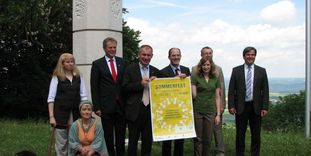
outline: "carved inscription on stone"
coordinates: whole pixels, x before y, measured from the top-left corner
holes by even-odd
[[[87,8],[87,0],[76,0],[75,6],[73,6],[75,11],[75,15],[77,18],[81,18],[86,14]]]
[[[110,0],[111,6],[112,15],[113,15],[115,19],[119,19],[120,18],[122,13],[121,0]]]

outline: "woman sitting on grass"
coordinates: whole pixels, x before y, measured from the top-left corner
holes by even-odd
[[[93,106],[91,102],[89,101],[82,101],[79,107],[81,117],[73,123],[70,129],[69,134],[69,156],[79,155],[84,156],[108,156],[107,151],[106,145],[104,137],[104,133],[102,127],[101,122],[93,117],[92,116],[92,112]]]

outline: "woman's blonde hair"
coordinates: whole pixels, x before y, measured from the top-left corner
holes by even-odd
[[[53,75],[54,76],[56,76],[60,78],[60,80],[64,81],[66,79],[65,70],[63,66],[63,63],[66,61],[64,60],[72,59],[74,63],[72,73],[75,76],[79,76],[80,74],[80,72],[77,67],[75,63],[75,59],[73,55],[69,53],[64,53],[59,57],[58,62],[54,70]]]

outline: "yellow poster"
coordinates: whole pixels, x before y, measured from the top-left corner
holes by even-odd
[[[191,138],[196,137],[194,124],[193,111],[192,99],[191,92],[191,88],[190,77],[182,79],[180,78],[162,78],[156,79],[151,81],[150,86],[151,108],[152,123],[153,141],[176,140],[174,139]]]

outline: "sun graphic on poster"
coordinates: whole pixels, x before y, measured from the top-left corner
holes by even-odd
[[[175,97],[173,98],[168,98],[164,99],[158,103],[153,103],[154,107],[152,108],[154,113],[153,114],[153,124],[154,128],[160,130],[157,132],[163,135],[168,134],[172,132],[176,133],[181,132],[183,132],[192,121],[193,121],[191,117],[192,112],[191,105],[189,105],[190,101],[185,101],[179,100],[180,98]]]

